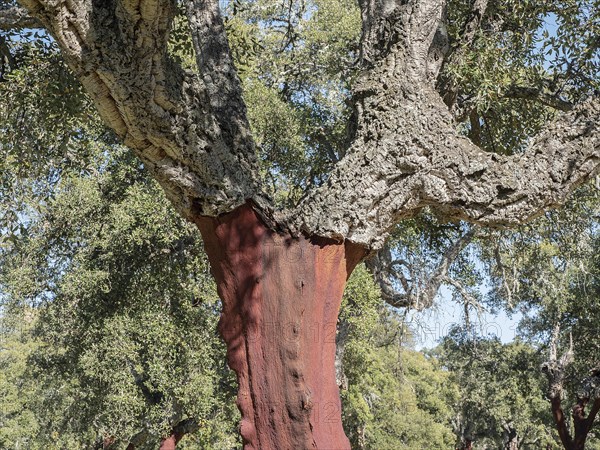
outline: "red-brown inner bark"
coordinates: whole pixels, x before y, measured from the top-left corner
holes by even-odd
[[[574,427],[574,438],[572,438],[567,423],[566,417],[562,409],[560,396],[554,396],[551,400],[552,413],[559,435],[561,442],[566,450],[581,450],[585,449],[585,444],[590,431],[594,423],[597,414],[600,410],[600,400],[596,400],[593,404],[588,416],[586,418],[585,409],[589,400],[587,399],[580,399],[574,406],[572,410],[573,423]]]
[[[355,266],[365,255],[364,248],[347,242],[343,243],[316,237],[294,237],[274,232],[265,225],[249,203],[226,215],[216,218],[200,217],[195,221],[202,233],[205,246],[223,305],[219,330],[227,345],[228,363],[238,376],[239,388],[237,403],[242,415],[240,429],[245,449],[301,450],[314,449],[342,450],[351,448],[341,424],[341,406],[334,366],[337,317],[346,281]]]
[[[163,439],[161,442],[159,450],[175,450],[179,441],[180,441],[183,436],[176,433],[173,433],[173,434]]]

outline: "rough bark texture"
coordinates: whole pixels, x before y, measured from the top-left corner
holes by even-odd
[[[569,192],[596,173],[600,164],[597,124],[600,120],[600,104],[596,98],[577,106],[543,131],[523,154],[508,157],[484,152],[469,140],[457,134],[452,116],[434,86],[448,48],[443,25],[445,0],[360,0],[363,24],[361,51],[362,74],[353,88],[357,132],[344,158],[337,163],[325,184],[310,191],[295,210],[275,214],[261,193],[257,163],[240,90],[216,0],[192,0],[186,3],[199,74],[184,71],[167,55],[167,41],[176,0],[19,0],[49,30],[108,125],[136,153],[163,188],[178,211],[201,227],[223,302],[222,333],[228,345],[230,363],[240,379],[239,405],[243,415],[242,433],[247,448],[348,448],[340,423],[339,402],[334,370],[334,328],[345,279],[367,248],[381,247],[392,225],[428,206],[447,216],[491,226],[515,225],[563,201]],[[466,39],[472,39],[487,2],[475,1],[482,11],[465,30]],[[266,325],[289,326],[290,340]],[[291,230],[294,234],[275,234],[274,229]],[[244,203],[251,198],[255,209]]]
[[[256,181],[256,158],[251,142],[246,139],[232,140],[228,130],[223,130],[211,105],[210,93],[201,78],[183,70],[167,55],[167,41],[176,2],[168,0],[87,0],[79,2],[23,0],[22,4],[47,27],[59,44],[65,58],[95,102],[104,120],[140,158],[160,183],[178,210],[189,218],[194,210],[213,215],[229,211],[255,195],[258,189]]]
[[[364,255],[363,248],[349,243],[343,244],[321,238],[296,237],[271,231],[248,203],[227,215],[217,218],[199,217],[196,221],[202,233],[223,306],[219,329],[227,344],[230,367],[237,373],[239,383],[238,406],[242,414],[241,431],[245,449],[349,449],[349,443],[343,432],[340,416],[341,407],[334,367],[337,316],[346,280],[353,268]]]
[[[600,116],[600,102],[596,99],[590,100],[561,117],[535,138],[524,153],[512,156],[502,156],[485,152],[457,132],[451,115],[434,86],[432,74],[438,67],[429,56],[443,11],[444,2],[430,1],[386,2],[381,7],[363,2],[363,19],[367,25],[363,34],[363,53],[367,56],[367,69],[353,88],[358,120],[356,137],[345,158],[336,166],[325,184],[308,195],[294,213],[296,226],[304,230],[338,239],[346,238],[371,247],[379,247],[394,224],[428,205],[445,216],[491,226],[511,226],[535,217],[546,208],[560,204],[575,187],[595,174],[600,163],[600,142],[596,131]]]
[[[575,187],[597,173],[600,160],[597,125],[600,120],[600,102],[595,98],[576,106],[541,133],[523,154],[507,156],[486,153],[468,139],[457,134],[452,116],[434,87],[448,47],[443,24],[446,2],[439,0],[378,1],[361,0],[363,27],[361,50],[362,73],[353,90],[357,121],[355,138],[346,155],[334,168],[326,184],[309,192],[296,210],[275,215],[281,225],[310,234],[339,240],[348,239],[370,248],[381,247],[391,226],[429,205],[445,216],[492,226],[509,226],[534,217],[546,208],[560,204]],[[214,216],[229,211],[250,199],[261,204],[265,218],[274,215],[261,193],[256,160],[239,85],[232,62],[216,1],[188,1],[187,13],[198,60],[199,76],[183,71],[166,55],[166,41],[175,6],[174,0],[88,0],[76,3],[64,0],[20,0],[49,29],[61,47],[66,58],[98,106],[105,120],[143,160],[181,213],[190,218],[199,213]],[[477,0],[463,34],[467,43],[474,37],[488,2]]]
[[[254,155],[255,150],[246,113],[246,108],[242,98],[242,91],[241,84],[236,72],[219,7],[219,0],[192,0],[187,3],[188,18],[198,66],[201,75],[206,87],[213,113],[223,134],[224,139],[229,148],[237,148],[244,149],[246,154]]]
[[[561,405],[567,367],[573,362],[572,342],[568,351],[558,358],[558,352],[557,348],[560,331],[560,327],[557,323],[554,328],[550,345],[550,351],[549,360],[543,364],[541,368],[548,378],[548,387],[547,396],[550,401],[552,414],[561,442],[566,450],[571,450],[573,446],[573,441],[569,429],[568,420],[565,415]]]

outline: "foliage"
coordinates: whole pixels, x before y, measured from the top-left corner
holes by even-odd
[[[58,185],[54,198],[40,209],[39,216],[30,218],[28,237],[4,264],[2,278],[8,308],[37,306],[38,319],[32,331],[37,347],[29,355],[30,382],[36,380],[40,396],[35,408],[40,427],[40,435],[28,437],[42,447],[49,444],[82,447],[102,436],[126,443],[143,431],[151,447],[183,418],[195,418],[201,428],[195,441],[216,448],[229,448],[235,428],[232,379],[224,364],[224,348],[215,334],[218,303],[201,244],[192,229],[179,218],[161,198],[158,188],[122,150],[114,149],[109,156],[98,154],[96,176],[64,178]],[[32,433],[35,429],[24,428],[21,432]]]
[[[536,349],[518,340],[509,344],[502,344],[496,338],[488,339],[474,336],[469,331],[454,329],[434,352],[448,370],[459,387],[460,397],[457,407],[454,429],[460,443],[473,440],[475,449],[492,448],[503,448],[511,431],[515,433],[520,445],[526,449],[544,448],[553,443],[552,434],[553,426],[549,408],[544,396],[545,381],[540,375],[540,354]]]
[[[448,374],[441,369],[435,360],[426,358],[420,353],[401,347],[399,340],[402,325],[396,316],[382,306],[371,276],[361,265],[355,271],[348,284],[340,317],[340,333],[347,333],[344,344],[343,361],[344,373],[347,378],[348,389],[342,392],[344,426],[354,449],[445,449],[452,445],[453,437],[450,426],[451,406],[456,397],[457,391]]]
[[[31,404],[35,399],[36,387],[27,376],[28,356],[37,349],[38,343],[30,337],[30,330],[35,317],[35,311],[29,310],[28,313],[14,317],[3,316],[0,322],[0,389],[2,393],[0,397],[0,448],[33,448],[32,436],[40,431],[35,412],[31,409]],[[29,430],[26,436],[22,430]]]
[[[307,185],[322,182],[331,165],[341,157],[346,139],[346,124],[350,111],[347,101],[351,85],[360,31],[360,16],[357,3],[347,0],[313,0],[305,2],[261,0],[255,2],[237,1],[230,3],[227,26],[236,58],[236,64],[241,70],[249,116],[267,184],[280,203],[294,203]]]
[[[550,359],[553,331],[559,329],[558,350],[559,356],[569,351],[573,352],[575,361],[566,368],[567,375],[564,385],[563,409],[567,410],[576,403],[582,381],[599,366],[600,344],[597,332],[600,292],[598,283],[600,274],[598,222],[599,203],[598,191],[591,183],[582,187],[573,197],[569,205],[559,210],[549,212],[542,218],[512,233],[500,232],[493,233],[494,245],[482,249],[482,257],[491,276],[492,288],[487,301],[494,306],[520,312],[523,316],[519,325],[520,335],[532,344],[539,347],[545,361]],[[590,439],[585,447],[594,448],[600,445],[595,439]],[[599,429],[596,422],[590,437]]]
[[[453,49],[459,57],[451,58],[442,77],[455,85],[459,116],[468,123],[469,134],[487,150],[502,153],[514,153],[522,150],[530,138],[555,112],[551,106],[558,100],[574,102],[586,97],[599,88],[600,71],[599,44],[596,32],[600,23],[600,13],[594,1],[579,0],[561,1],[528,1],[506,0],[489,4],[473,43],[461,52],[455,51],[465,45],[460,37],[469,15],[470,2],[456,0],[449,3],[449,34]]]

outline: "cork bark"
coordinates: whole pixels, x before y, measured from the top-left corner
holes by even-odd
[[[458,133],[452,115],[436,89],[436,81],[446,47],[442,36],[445,2],[432,0],[385,2],[361,0],[363,14],[362,75],[355,85],[353,94],[357,119],[355,138],[343,159],[336,165],[325,184],[309,192],[291,216],[298,228],[335,239],[347,239],[374,248],[380,248],[393,225],[428,206],[444,217],[464,220],[487,226],[500,227],[515,225],[534,218],[548,208],[559,205],[573,189],[597,173],[600,162],[600,142],[597,131],[600,118],[600,100],[591,98],[560,117],[537,136],[523,153],[507,156],[486,152]]]
[[[137,155],[160,183],[179,212],[192,220],[197,214],[215,216],[231,211],[250,199],[261,206],[261,214],[278,226],[317,236],[353,241],[367,248],[381,248],[392,226],[427,206],[449,218],[465,220],[492,227],[516,225],[562,203],[574,188],[599,172],[600,150],[597,129],[600,118],[600,102],[593,96],[562,115],[531,141],[531,145],[521,154],[506,156],[488,153],[457,132],[453,117],[435,87],[448,47],[444,24],[446,2],[441,0],[360,0],[363,24],[360,57],[361,74],[353,89],[356,122],[354,137],[343,159],[336,164],[324,185],[309,189],[297,209],[276,212],[261,191],[256,157],[239,84],[216,0],[187,2],[187,13],[197,58],[199,76],[181,69],[167,54],[166,43],[175,8],[173,0],[109,0],[105,1],[19,0],[51,33],[59,44],[66,59],[92,97],[105,120]],[[485,9],[486,2],[475,2],[473,18],[464,32],[468,40]]]

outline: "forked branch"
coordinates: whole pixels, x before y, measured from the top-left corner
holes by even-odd
[[[340,239],[346,238],[369,247],[379,247],[394,224],[429,206],[447,218],[460,219],[491,227],[512,226],[535,217],[544,210],[562,203],[571,191],[597,173],[600,165],[600,145],[597,131],[600,120],[600,101],[593,97],[560,117],[535,138],[524,153],[511,156],[503,156],[486,152],[458,133],[451,115],[431,81],[426,49],[431,45],[438,23],[433,19],[442,17],[444,1],[398,1],[393,15],[398,21],[391,27],[396,31],[382,59],[358,81],[354,92],[358,120],[356,136],[345,158],[338,163],[325,184],[309,193],[294,214],[296,226],[309,232]]]
[[[366,264],[380,288],[383,300],[391,306],[422,310],[433,306],[435,298],[443,284],[450,284],[459,290],[464,289],[448,276],[449,270],[462,251],[473,239],[475,235],[475,230],[471,229],[452,242],[440,258],[433,270],[420,276],[423,267],[420,263],[418,268],[411,263],[394,259],[389,244],[384,245],[373,257],[367,260]],[[404,276],[404,268],[409,274],[410,279]]]
[[[511,226],[532,218],[547,208],[560,204],[574,188],[597,173],[600,161],[597,125],[600,121],[600,102],[594,97],[561,116],[536,138],[522,155],[502,156],[485,152],[457,132],[453,118],[434,86],[444,52],[443,25],[446,4],[444,0],[361,0],[363,18],[362,59],[364,71],[355,84],[353,93],[357,120],[355,139],[343,159],[337,164],[324,185],[309,192],[297,208],[278,220],[310,234],[350,240],[374,249],[382,245],[392,225],[428,206],[445,216],[489,226]],[[231,210],[248,199],[260,198],[258,167],[238,80],[237,81],[216,0],[195,0],[188,2],[187,12],[198,59],[200,76],[182,70],[167,54],[167,41],[175,7],[175,0],[118,0],[73,2],[64,0],[20,0],[52,34],[62,48],[64,56],[94,100],[106,122],[134,150],[157,179],[182,215],[217,215]],[[475,2],[483,12],[486,2]]]

